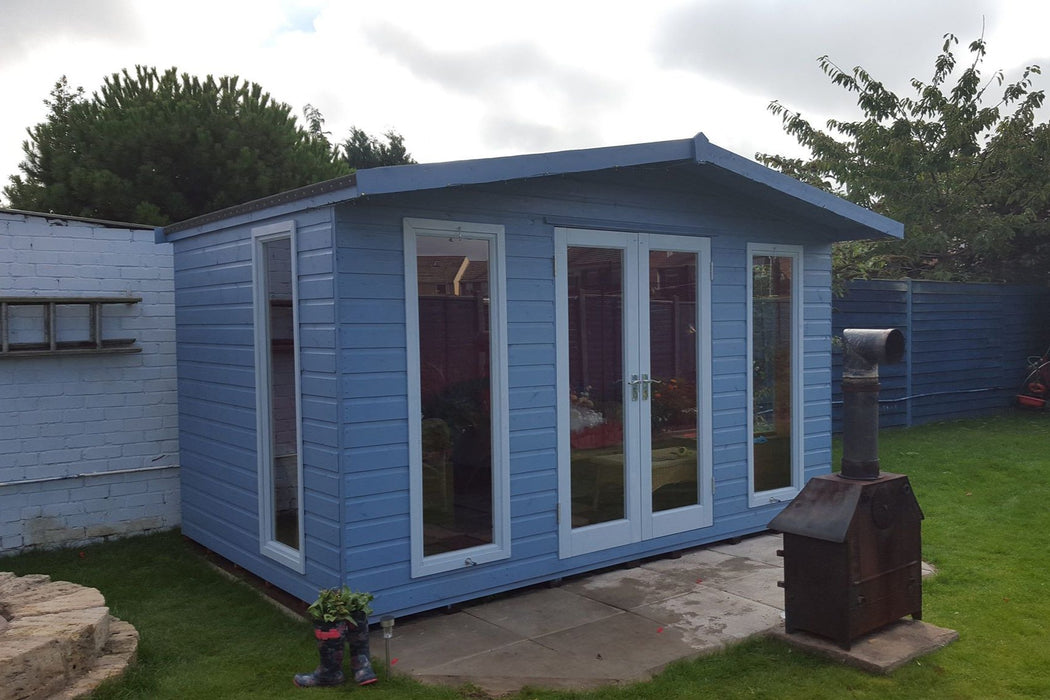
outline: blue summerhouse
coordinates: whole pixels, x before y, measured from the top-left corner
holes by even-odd
[[[533,155],[370,169],[166,227],[156,235],[174,247],[183,533],[304,601],[341,582],[375,594],[376,614],[410,613],[761,530],[810,477],[831,470],[831,243],[839,240],[902,236],[902,225],[714,146],[701,134],[691,139]]]

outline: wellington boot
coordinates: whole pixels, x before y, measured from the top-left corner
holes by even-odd
[[[368,685],[374,683],[378,680],[370,662],[369,637],[369,632],[367,616],[363,613],[354,613],[353,624],[347,624],[346,636],[350,654],[350,664],[354,682],[360,686]]]
[[[295,674],[293,681],[297,687],[310,687],[339,685],[345,682],[345,676],[342,667],[346,634],[346,625],[343,621],[338,623],[316,623],[314,629],[314,633],[320,658],[319,666],[311,673]]]

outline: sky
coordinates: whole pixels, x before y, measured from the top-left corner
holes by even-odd
[[[830,117],[852,119],[859,115],[854,98],[823,75],[816,60],[824,54],[846,71],[859,65],[899,94],[910,93],[909,79],[929,80],[946,32],[960,37],[956,56],[968,61],[967,44],[983,34],[989,46],[982,73],[989,78],[999,69],[1010,82],[1029,64],[1043,65],[1048,75],[1036,77],[1038,88],[1050,83],[1050,1],[1034,0],[561,0],[500,1],[418,0],[0,0],[0,83],[4,96],[0,117],[0,185],[17,172],[27,128],[45,119],[48,94],[61,75],[91,95],[108,75],[140,65],[177,69],[198,76],[237,75],[260,86],[300,115],[307,104],[319,109],[334,140],[341,140],[354,125],[376,136],[395,129],[419,163],[689,138],[702,131],[713,143],[750,158],[759,152],[798,156],[804,154],[767,107],[775,99],[821,126]]]

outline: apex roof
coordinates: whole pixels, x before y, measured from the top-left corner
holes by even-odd
[[[157,229],[157,241],[172,240],[226,225],[247,222],[304,209],[377,196],[599,171],[641,168],[662,163],[685,184],[716,184],[786,211],[818,219],[841,240],[904,236],[902,224],[712,144],[701,132],[690,139],[436,163],[393,166],[361,170],[349,175],[284,192]]]

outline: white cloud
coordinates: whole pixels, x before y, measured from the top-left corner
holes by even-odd
[[[832,87],[817,65],[817,58],[826,55],[841,68],[848,71],[859,64],[876,76],[886,76],[893,81],[890,89],[907,90],[910,77],[927,78],[945,32],[957,33],[968,42],[980,34],[982,0],[954,0],[949,14],[943,4],[910,0],[881,0],[877,2],[842,2],[838,0],[797,0],[793,2],[771,2],[767,0],[739,0],[733,3],[697,2],[669,14],[654,48],[664,64],[695,71],[728,84],[745,86],[748,92],[820,112],[856,104],[845,91]]]
[[[124,11],[122,0],[98,0],[88,3],[78,0],[5,0],[0,15],[3,31],[3,40],[0,44],[0,69],[5,72],[33,55],[38,48],[63,43],[75,43],[90,40],[102,42],[121,41],[137,30],[136,18]]]
[[[595,1],[535,0],[528,2],[389,0],[380,4],[330,0],[185,0],[175,3],[146,0],[6,0],[1,18],[6,43],[0,45],[0,79],[8,98],[0,118],[0,185],[16,170],[25,129],[46,116],[42,102],[60,75],[92,92],[108,74],[140,64],[182,70],[199,76],[235,74],[261,84],[275,99],[291,104],[298,115],[308,102],[321,110],[335,139],[357,126],[377,135],[394,128],[405,137],[407,147],[422,162],[689,137],[701,130],[714,142],[750,157],[756,151],[794,153],[798,149],[766,107],[771,98],[812,112],[817,122],[834,112],[849,115],[854,101],[819,72],[815,58],[827,53],[844,69],[860,64],[898,90],[906,90],[909,77],[927,77],[944,32],[955,32],[964,45],[979,34],[985,16],[990,52],[985,72],[1001,68],[1012,78],[1017,66],[1040,60],[1050,70],[1045,28],[1050,25],[1050,3],[995,0],[959,0],[949,5],[928,0],[704,0]]]

